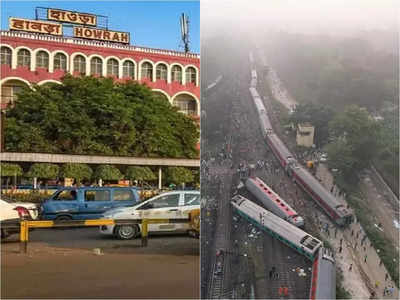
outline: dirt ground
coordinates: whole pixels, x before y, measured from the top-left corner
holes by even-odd
[[[169,250],[163,249],[158,253],[153,248],[149,251],[137,246],[121,247],[96,255],[93,250],[51,247],[43,243],[35,243],[29,246],[29,254],[19,254],[19,243],[7,243],[2,245],[1,254],[1,299],[10,298],[147,298],[199,298],[199,255],[193,255],[193,251],[183,251],[172,245],[168,245]],[[193,240],[194,245],[199,240]]]

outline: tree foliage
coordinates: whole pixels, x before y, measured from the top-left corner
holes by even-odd
[[[55,179],[58,177],[59,173],[59,166],[54,164],[46,163],[35,163],[33,164],[32,164],[29,170],[25,175],[31,178],[35,177],[45,179]]]
[[[149,167],[129,166],[131,167],[128,167],[125,173],[125,178],[132,180],[145,181],[150,181],[158,179]]]
[[[189,183],[194,181],[194,176],[191,170],[188,169],[184,167],[168,167],[166,172],[167,180],[169,183],[173,183],[177,185],[181,184],[182,183]]]
[[[15,106],[8,110],[5,129],[5,144],[7,151],[64,153],[83,154],[126,155],[148,157],[184,157],[193,158],[197,156],[196,145],[199,133],[191,119],[181,113],[167,101],[155,95],[147,86],[131,81],[124,83],[114,83],[111,78],[75,77],[68,75],[62,79],[62,84],[48,84],[24,90],[20,93]]]
[[[84,179],[91,179],[91,178],[93,171],[89,166],[85,164],[71,163],[67,163],[62,165],[60,172],[60,177],[65,178],[73,178],[77,180],[79,182]]]
[[[109,180],[118,180],[123,178],[123,176],[120,171],[119,169],[114,166],[110,165],[99,165],[95,170],[94,174],[94,178],[96,179]]]
[[[386,32],[372,33],[368,37],[366,32],[351,36],[308,35],[295,33],[280,32],[275,34],[270,34],[268,39],[265,39],[265,48],[272,65],[277,69],[279,75],[290,92],[301,103],[316,102],[329,105],[340,111],[350,104],[355,104],[366,108],[371,111],[379,110],[385,100],[392,102],[398,98],[398,70],[392,66],[398,65],[399,58],[398,47],[393,42],[397,33]],[[386,47],[378,46],[382,49],[377,51],[378,45],[374,45],[384,34],[388,35],[386,39],[392,43]]]
[[[329,137],[329,122],[334,116],[334,111],[329,106],[310,103],[296,105],[293,113],[290,117],[290,119],[296,126],[300,123],[308,122],[312,124],[315,128],[315,143],[317,146],[321,146],[327,142]]]
[[[344,112],[337,114],[335,118],[330,122],[330,130],[332,134],[336,139],[333,143],[327,146],[330,164],[337,167],[342,170],[352,171],[358,171],[365,167],[367,167],[378,152],[380,147],[379,139],[380,129],[379,123],[372,118],[365,108],[361,108],[357,106],[353,105],[346,108]]]
[[[1,169],[1,176],[9,177],[12,176],[21,176],[23,173],[23,171],[21,167],[17,164],[1,163],[0,167]]]

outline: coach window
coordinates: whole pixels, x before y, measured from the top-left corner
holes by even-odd
[[[102,60],[99,58],[97,57],[95,57],[91,59],[91,75],[102,75]]]
[[[141,75],[142,79],[146,78],[151,80],[153,79],[152,72],[153,74],[153,69],[152,65],[148,62],[144,62],[141,67]]]
[[[36,67],[43,68],[48,68],[49,66],[49,56],[46,52],[42,51],[39,51],[36,55]]]
[[[115,59],[109,59],[107,63],[107,75],[118,76],[119,70],[119,64],[117,60]]]
[[[167,80],[167,66],[164,64],[158,64],[156,68],[156,80]]]
[[[86,72],[86,62],[85,58],[81,55],[77,55],[74,59],[74,72],[79,72],[81,74],[85,74]]]
[[[186,70],[186,83],[191,83],[196,84],[196,72],[195,68],[191,67],[188,67]]]
[[[177,82],[182,83],[182,68],[178,66],[173,66],[172,71],[172,81],[176,81]]]
[[[12,53],[10,48],[5,47],[1,47],[1,65],[7,65],[11,66]]]
[[[54,69],[59,69],[65,71],[67,70],[67,57],[62,53],[57,53],[54,58]]]
[[[17,65],[20,66],[28,66],[29,68],[30,64],[31,56],[29,51],[25,49],[21,49],[18,51],[17,58]]]
[[[123,64],[123,77],[129,77],[134,78],[134,73],[135,69],[134,67],[134,63],[130,61],[125,61]]]

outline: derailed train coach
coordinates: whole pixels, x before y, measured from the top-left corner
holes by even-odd
[[[317,180],[306,170],[296,162],[297,161],[285,145],[274,132],[265,107],[255,87],[251,85],[249,89],[258,114],[261,130],[266,142],[282,166],[290,177],[324,210],[337,225],[345,226],[351,223],[353,219],[352,212],[341,203]]]
[[[310,290],[309,299],[313,300],[320,299],[336,299],[336,270],[335,261],[331,251],[327,248],[321,247],[313,263],[312,272],[311,286]]]
[[[245,183],[246,188],[260,201],[263,203],[264,207],[276,215],[287,221],[295,226],[300,228],[304,226],[304,219],[298,215],[296,211],[288,204],[276,193],[264,182],[258,177],[249,177]]]
[[[313,261],[318,252],[318,249],[322,246],[322,242],[297,227],[275,215],[244,197],[239,195],[237,195],[232,198],[231,203],[232,207],[238,212],[238,214],[246,219],[251,223],[270,234],[273,237],[279,240],[299,253],[305,256],[312,261]]]

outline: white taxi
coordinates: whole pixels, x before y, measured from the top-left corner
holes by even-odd
[[[107,211],[103,214],[103,218],[116,220],[120,219],[124,220],[133,219],[131,220],[148,218],[149,219],[187,219],[191,210],[200,209],[200,191],[174,191],[161,194],[131,207],[118,208]],[[121,239],[131,239],[138,236],[141,231],[141,224],[135,225],[106,225],[100,226],[100,233],[106,235],[113,235]],[[168,223],[148,224],[148,232],[190,232],[191,228],[188,222],[184,223]]]

